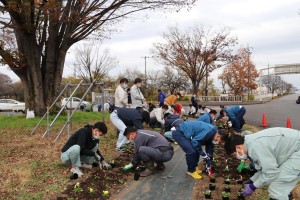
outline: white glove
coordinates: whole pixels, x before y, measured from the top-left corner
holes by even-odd
[[[230,121],[228,121],[228,127],[232,127],[232,122]]]
[[[203,159],[208,160],[210,160],[210,157],[204,152],[202,152],[201,155],[203,158]]]
[[[112,168],[111,165],[104,160],[101,162],[101,164],[104,169],[108,170]]]
[[[174,131],[177,129],[174,127],[173,127],[169,130]]]

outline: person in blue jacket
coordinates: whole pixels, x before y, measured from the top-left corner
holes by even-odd
[[[164,101],[166,97],[167,97],[165,93],[159,89],[158,90],[158,103],[159,107],[163,106],[164,105]]]
[[[198,118],[197,121],[202,121],[207,123],[212,124],[214,119],[215,119],[217,112],[216,110],[212,110],[208,113],[206,113]]]
[[[193,121],[189,122],[184,122],[175,128],[175,131],[172,131],[172,135],[173,139],[177,142],[186,154],[186,160],[188,167],[187,174],[191,176],[195,179],[202,179],[201,175],[202,171],[198,167],[198,165],[200,154],[206,162],[206,168],[208,169],[211,167],[213,155],[214,148],[214,144],[218,144],[221,140],[221,136],[226,134],[225,131],[221,130],[218,131],[216,127],[210,124],[200,121]],[[202,145],[205,145],[206,149],[206,152],[202,150]]]
[[[228,116],[230,121],[231,121],[232,125],[237,133],[240,133],[245,122],[244,118],[243,118],[246,112],[246,110],[244,106],[239,105],[235,105],[234,107],[228,108],[223,106],[223,107],[220,113],[221,113],[219,117],[223,117],[222,116],[225,111],[227,115]]]

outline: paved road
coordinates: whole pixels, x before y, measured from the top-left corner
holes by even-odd
[[[165,171],[145,178],[141,178],[139,181],[133,181],[129,182],[125,188],[121,191],[115,199],[126,200],[156,200],[160,199],[165,200],[177,200],[181,199],[187,200],[192,199],[192,193],[193,187],[195,182],[193,178],[189,177],[186,173],[187,167],[185,160],[185,154],[179,146],[180,145],[174,145],[174,155],[171,161],[165,163],[166,169]]]
[[[300,104],[296,104],[296,101],[299,95],[300,94],[292,94],[287,96],[286,96],[276,99],[264,104],[245,105],[246,109],[246,113],[245,118],[246,123],[251,124],[256,126],[260,126],[262,122],[262,117],[263,113],[266,113],[267,124],[271,127],[286,127],[287,119],[289,116],[291,120],[291,126],[292,128],[300,130]]]

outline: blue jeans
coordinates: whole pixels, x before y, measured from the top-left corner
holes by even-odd
[[[235,129],[236,130],[234,131],[241,132],[242,127],[244,122],[243,116],[245,115],[246,111],[245,107],[243,106],[242,106],[239,111],[236,118],[233,123],[233,125]]]
[[[172,132],[172,136],[173,138],[180,146],[186,154],[186,162],[188,166],[188,172],[192,173],[195,172],[196,168],[198,165],[199,160],[199,156],[200,156],[197,150],[193,147],[191,142],[190,140],[185,138],[184,134],[181,132],[179,127],[177,127],[175,131]]]

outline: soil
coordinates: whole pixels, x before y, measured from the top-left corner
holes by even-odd
[[[123,171],[123,167],[130,162],[133,154],[133,148],[123,153],[112,161],[116,165],[110,170],[101,170],[97,167],[93,167],[90,173],[87,174],[87,178],[85,179],[80,178],[75,180],[70,180],[70,182],[66,189],[62,194],[58,194],[56,197],[57,200],[74,199],[96,199],[100,200],[105,199],[113,199],[114,194],[117,194],[125,185],[127,181],[133,179],[134,170]],[[86,170],[82,169],[84,174],[91,170],[86,169]],[[108,191],[107,195],[104,194],[104,191]],[[75,185],[79,183],[79,187]]]
[[[213,172],[216,178],[215,185],[216,185],[215,190],[211,190],[211,199],[222,199],[222,192],[224,191],[226,184],[224,179],[230,178],[230,199],[238,199],[237,196],[240,189],[243,185],[237,183],[237,180],[240,180],[242,175],[243,182],[247,180],[252,176],[253,172],[243,171],[240,175],[237,171],[237,168],[240,163],[236,158],[230,158],[225,152],[221,145],[216,145],[214,151],[214,160],[213,164],[214,168]],[[209,188],[210,180],[205,172],[205,167],[202,163],[200,166],[203,172],[202,179],[196,182],[196,186],[194,188],[194,192],[193,199],[205,199],[204,191]],[[228,164],[229,171],[224,170]]]

